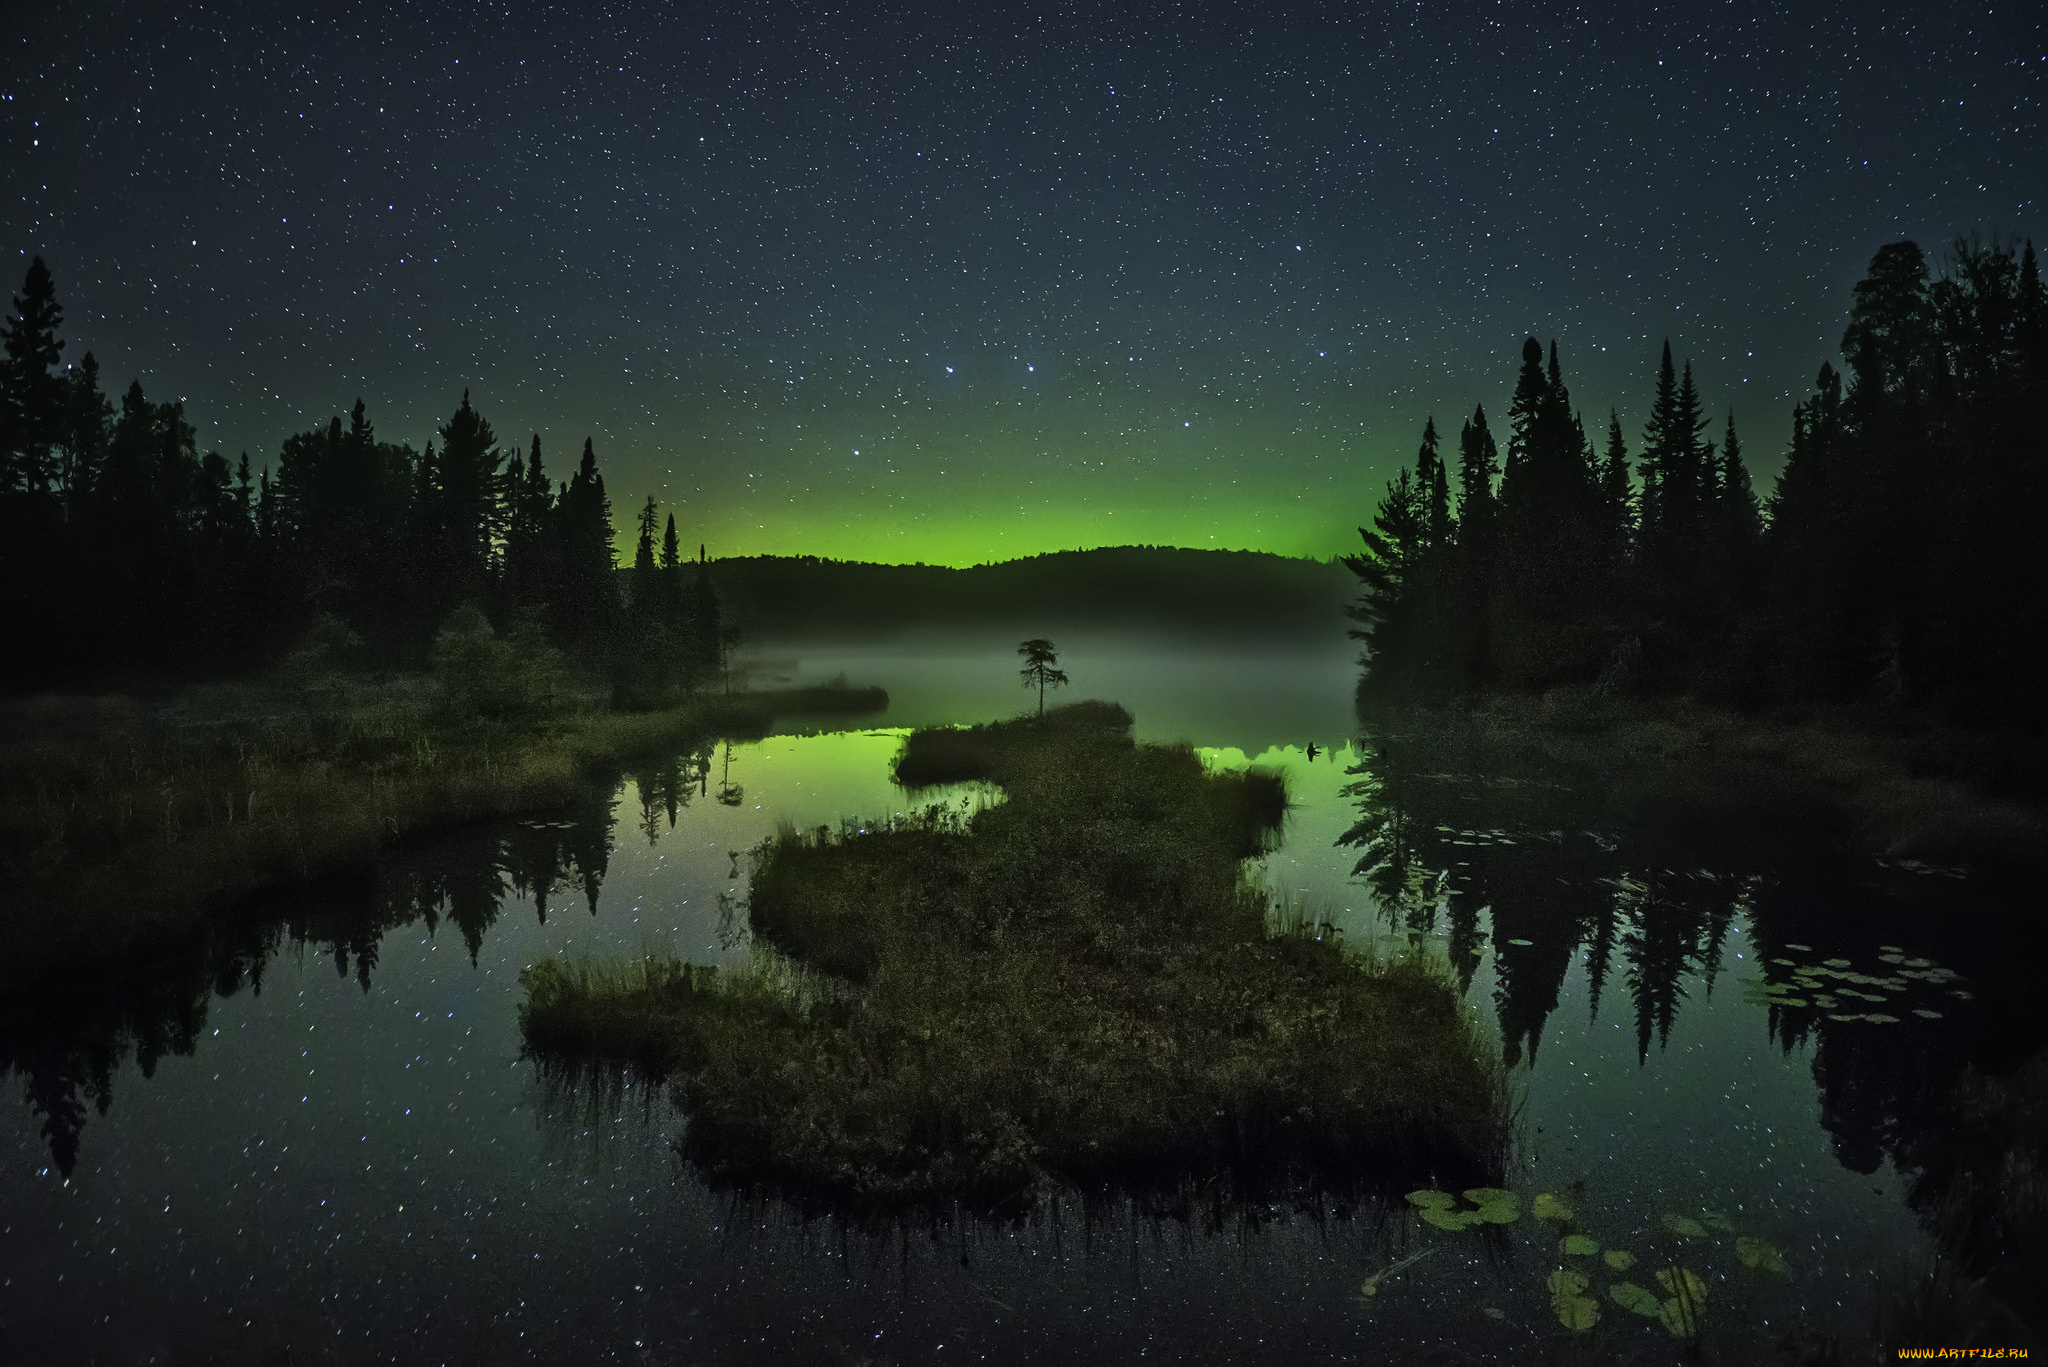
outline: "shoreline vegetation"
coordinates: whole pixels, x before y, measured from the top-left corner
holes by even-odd
[[[0,920],[8,951],[0,982],[19,984],[168,946],[259,895],[370,859],[393,842],[435,827],[568,805],[591,779],[635,757],[672,752],[711,737],[764,735],[779,716],[873,714],[888,705],[883,690],[837,686],[770,692],[691,695],[666,708],[635,712],[610,709],[600,692],[561,691],[521,712],[477,713],[445,677],[318,675],[196,687],[151,710],[129,696],[39,696],[0,705],[0,873],[13,891]]]
[[[1786,464],[1767,497],[1754,490],[1732,411],[1714,416],[1691,371],[1665,345],[1639,447],[1631,454],[1617,413],[1602,426],[1575,406],[1557,345],[1526,339],[1500,442],[1482,406],[1450,436],[1427,418],[1415,461],[1390,482],[1347,565],[1359,581],[1352,636],[1363,643],[1360,715],[1421,734],[1457,714],[1492,762],[1541,757],[1566,774],[1704,791],[1814,797],[1841,813],[1846,835],[1892,859],[2042,869],[2048,792],[2042,680],[2048,677],[2048,544],[2037,533],[2048,512],[2038,419],[2048,401],[2048,294],[2033,245],[1964,239],[1939,263],[1909,240],[1880,247],[1856,289],[1840,348],[1845,370],[1822,364],[1812,393],[1795,406]]]
[[[1902,709],[1817,707],[1749,713],[1686,697],[1630,697],[1567,685],[1536,694],[1497,692],[1479,695],[1453,707],[1367,706],[1361,710],[1369,732],[1401,746],[1406,770],[1531,776],[1598,793],[1616,813],[1641,809],[1646,799],[1680,799],[1681,807],[1792,806],[1832,813],[1837,832],[1854,847],[1903,866],[1968,867],[2036,875],[2048,867],[2048,743],[2027,733],[1954,728]]]
[[[683,1149],[711,1180],[880,1207],[955,1197],[991,1209],[1018,1209],[1050,1189],[1118,1187],[1172,1194],[1212,1179],[1236,1195],[1379,1189],[1425,1176],[1461,1185],[1500,1178],[1510,1131],[1506,1088],[1454,986],[1420,957],[1369,958],[1301,926],[1270,927],[1268,899],[1245,881],[1241,860],[1270,846],[1286,808],[1284,784],[1273,773],[1207,774],[1189,748],[1133,744],[1128,712],[1090,701],[1011,722],[913,733],[895,770],[906,787],[984,779],[1004,788],[1008,800],[967,817],[939,804],[893,823],[785,831],[758,849],[750,889],[751,957],[723,970],[664,959],[592,965],[543,961],[527,969],[520,1021],[529,1052],[565,1078],[622,1066],[667,1078],[688,1121]]]

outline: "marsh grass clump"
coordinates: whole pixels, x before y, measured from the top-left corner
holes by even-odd
[[[1246,878],[1241,860],[1270,846],[1287,798],[1273,774],[1209,775],[1189,748],[1133,745],[1128,713],[1088,703],[1020,722],[912,735],[896,770],[906,783],[993,780],[1009,800],[968,816],[944,813],[843,831],[786,832],[758,850],[750,902],[758,958],[740,971],[647,967],[617,984],[537,966],[521,1013],[529,1048],[629,1053],[659,1047],[688,1124],[685,1151],[713,1177],[881,1201],[948,1195],[999,1203],[1047,1186],[1106,1182],[1161,1190],[1222,1175],[1236,1191],[1402,1181],[1424,1171],[1459,1180],[1498,1176],[1508,1131],[1503,1091],[1453,987],[1420,959],[1366,959],[1312,935],[1269,932],[1266,899]]]

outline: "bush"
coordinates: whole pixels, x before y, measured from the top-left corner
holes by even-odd
[[[564,669],[558,652],[529,623],[517,626],[509,637],[501,637],[476,605],[466,603],[453,611],[435,638],[430,664],[444,710],[458,720],[526,721],[554,711],[564,690]]]

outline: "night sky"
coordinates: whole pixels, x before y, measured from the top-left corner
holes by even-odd
[[[10,292],[36,253],[55,271],[73,358],[92,348],[115,394],[138,374],[153,398],[183,397],[203,446],[273,462],[280,439],[364,399],[383,437],[424,443],[468,388],[503,440],[540,438],[558,478],[592,436],[622,524],[651,491],[715,554],[774,552],[970,564],[1062,547],[1143,542],[1337,554],[1432,413],[1452,430],[1478,400],[1502,412],[1524,333],[1559,340],[1567,381],[1593,429],[1614,405],[1637,445],[1661,340],[1692,361],[1715,414],[1733,405],[1761,486],[1776,469],[1794,403],[1837,347],[1853,284],[1877,245],[1908,236],[1935,250],[1963,232],[2048,238],[2048,10],[2039,4],[1869,4],[1146,6],[447,5],[228,6],[10,2],[0,58],[1,235]]]

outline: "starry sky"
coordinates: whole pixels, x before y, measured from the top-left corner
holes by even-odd
[[[1793,405],[1837,346],[1854,282],[1878,245],[1907,236],[1936,251],[1962,233],[2048,238],[2048,11],[2037,3],[1949,5],[1778,0],[1677,4],[998,5],[600,4],[212,5],[72,0],[12,10],[0,51],[0,246],[12,289],[40,253],[66,306],[67,358],[96,351],[109,387],[184,399],[203,446],[271,461],[282,439],[364,399],[381,436],[423,444],[467,390],[506,441],[538,435],[557,477],[591,436],[621,524],[650,492],[716,554],[787,553],[962,564],[1085,545],[1151,543],[1341,554],[1431,413],[1452,430],[1476,401],[1503,410],[1524,334],[1554,339],[1590,429],[1614,406],[1637,443],[1661,341],[1692,360],[1712,409],[1734,408],[1761,485],[1778,467]]]

